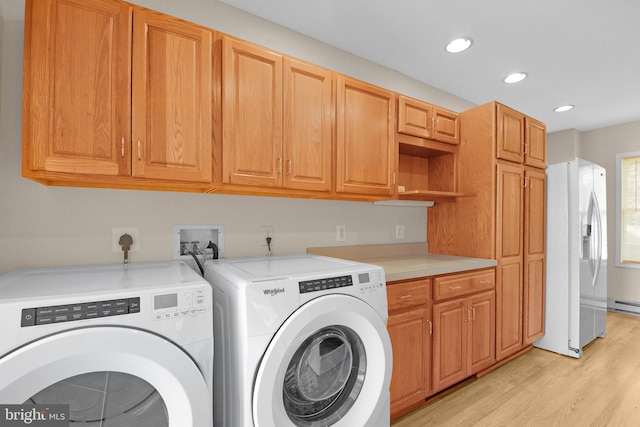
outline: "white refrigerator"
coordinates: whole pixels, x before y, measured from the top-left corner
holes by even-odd
[[[577,358],[582,355],[584,347],[597,337],[605,337],[607,303],[606,240],[606,173],[605,168],[582,159],[576,159],[572,161],[547,166],[547,226],[545,334],[534,346]]]

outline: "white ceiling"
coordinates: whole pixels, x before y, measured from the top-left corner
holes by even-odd
[[[574,128],[583,131],[640,120],[640,0],[439,0],[220,0],[228,4],[387,67],[476,104],[497,100],[546,123],[550,132]],[[444,47],[448,41],[459,36],[470,36],[474,41],[472,49],[457,55],[446,54]],[[502,82],[503,77],[514,71],[526,71],[530,77],[520,83],[508,86]],[[574,103],[575,109],[564,113],[553,113],[553,107]]]

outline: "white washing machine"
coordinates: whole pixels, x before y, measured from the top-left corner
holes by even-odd
[[[212,421],[213,328],[210,284],[182,261],[165,263],[116,265],[20,270],[0,276],[0,323],[2,330],[0,345],[0,404],[67,405],[69,419],[87,426],[113,427],[210,426]]]
[[[214,425],[218,427],[300,427],[323,426],[346,427],[388,427],[390,423],[389,388],[392,365],[392,349],[386,325],[388,315],[384,270],[377,266],[312,255],[216,260],[205,264],[205,278],[213,284],[215,357],[214,366]]]

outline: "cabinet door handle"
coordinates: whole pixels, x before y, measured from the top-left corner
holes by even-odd
[[[523,183],[522,187],[525,188],[528,186],[528,181],[530,180],[526,177],[523,177]]]
[[[492,280],[480,280],[480,284],[491,284],[492,282]]]
[[[528,152],[528,144],[525,143],[523,144],[524,148],[523,154],[525,154],[525,156]]]
[[[449,289],[452,290],[457,290],[462,289],[462,285],[458,285],[460,284],[456,285],[449,285]]]
[[[277,174],[282,173],[282,158],[278,158],[277,161]]]
[[[410,298],[414,295],[411,294],[407,294],[409,295],[404,295],[399,298],[401,299],[405,299]]]
[[[472,319],[470,320],[476,320],[476,307],[474,306],[472,306]]]
[[[431,320],[427,320],[429,324],[429,335],[432,335],[433,333],[433,324]]]
[[[125,137],[123,136],[121,140],[121,157],[125,158]]]
[[[470,313],[469,309],[465,307],[464,309],[465,311],[465,316],[466,314],[464,322],[469,322],[470,320]]]
[[[287,175],[291,175],[292,171],[292,163],[291,159],[287,159]]]
[[[138,138],[137,145],[137,156],[138,160],[141,160],[141,142]]]

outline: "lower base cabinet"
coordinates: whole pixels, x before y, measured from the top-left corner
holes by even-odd
[[[496,320],[495,269],[484,269],[475,271],[389,283],[387,289],[389,316],[387,326],[393,349],[393,370],[390,388],[391,402],[391,420],[395,419],[422,405],[428,397],[496,363]]]
[[[387,287],[389,314],[387,328],[391,339],[393,351],[393,369],[390,387],[391,403],[391,418],[396,419],[423,403],[425,399],[431,392],[431,346],[432,326],[430,300],[431,288],[429,279],[394,283]]]
[[[440,391],[466,378],[495,363],[495,291],[488,291],[464,298],[457,298],[450,301],[433,304],[434,333],[433,342],[433,392]]]

